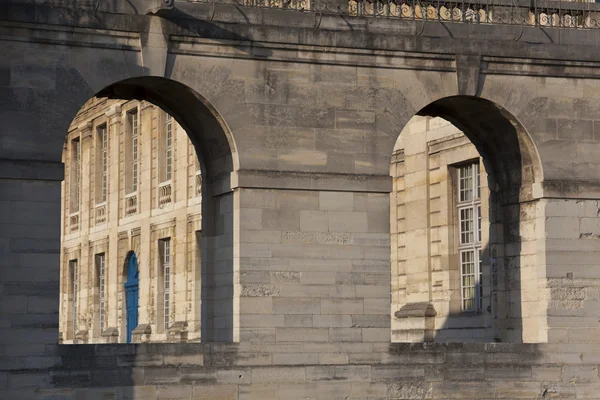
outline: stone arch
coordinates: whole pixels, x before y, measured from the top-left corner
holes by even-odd
[[[490,297],[491,333],[485,340],[520,342],[531,342],[544,341],[543,328],[545,324],[541,310],[535,258],[537,242],[536,229],[542,228],[536,220],[536,206],[533,183],[539,183],[543,178],[542,166],[535,144],[522,123],[511,113],[492,101],[470,96],[450,96],[438,99],[419,110],[416,115],[427,117],[440,117],[450,122],[470,140],[483,160],[487,172],[490,191],[489,209],[490,239],[484,250],[484,266],[489,272]],[[398,312],[399,306],[392,306],[392,314],[396,313],[397,318],[392,320],[392,326],[399,326],[398,322],[419,315],[425,328],[432,330],[425,340],[434,340],[438,331],[452,326],[451,315],[446,319],[445,326],[438,325],[442,318],[434,318],[432,289],[435,271],[429,261],[428,268],[430,301],[418,305],[407,303],[400,307],[403,311]],[[428,235],[432,232],[428,214],[426,223]],[[392,223],[392,235],[399,232]],[[392,263],[399,262],[392,251]],[[402,335],[397,334],[396,339],[402,341]],[[426,257],[432,257],[429,249]],[[432,329],[434,319],[437,325]],[[427,236],[428,243],[432,240]]]
[[[202,245],[202,285],[206,284],[201,291],[202,341],[233,341],[235,336],[233,331],[235,324],[233,297],[221,295],[232,292],[233,282],[233,204],[230,180],[230,175],[237,167],[237,157],[235,143],[228,126],[213,105],[189,86],[173,80],[156,77],[138,77],[123,80],[110,84],[91,96],[125,100],[143,100],[158,106],[169,113],[187,133],[199,158],[202,177]],[[63,113],[65,117],[73,113],[70,106],[65,106],[68,111]],[[215,274],[223,274],[231,279],[214,278]],[[150,257],[146,254],[142,254],[145,263],[149,262]],[[90,98],[79,99],[79,106]],[[129,255],[125,259],[125,275]]]

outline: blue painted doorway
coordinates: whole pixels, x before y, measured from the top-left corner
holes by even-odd
[[[138,326],[138,301],[139,295],[138,262],[135,253],[131,252],[129,256],[127,267],[127,280],[124,285],[126,294],[126,309],[127,315],[126,322],[127,324],[126,329],[127,335],[126,339],[127,343],[131,343],[132,335],[132,331]]]

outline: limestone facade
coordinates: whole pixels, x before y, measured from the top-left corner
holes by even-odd
[[[80,110],[69,129],[63,152],[65,179],[62,185],[61,281],[60,302],[60,334],[63,343],[112,343],[132,341],[191,341],[200,339],[200,303],[201,177],[197,155],[186,133],[169,114],[149,102],[113,100],[93,97]],[[138,266],[137,300],[126,295],[125,283],[129,282],[128,269],[136,257]],[[128,312],[139,320],[129,338],[127,331],[135,319],[128,321]]]
[[[261,8],[178,2],[174,12],[146,15],[140,9],[113,12],[107,8],[140,2],[109,2],[11,1],[1,3],[3,40],[0,145],[0,356],[0,398],[13,399],[165,399],[418,398],[449,399],[598,398],[600,274],[599,179],[600,54],[594,49],[600,38],[597,29],[553,29],[365,18]],[[91,346],[58,345],[62,153],[65,133],[80,107],[95,94],[150,101],[172,111],[187,130],[203,162],[203,264],[215,279],[201,281],[213,289],[213,301],[203,289],[202,304],[214,317],[201,339],[205,342],[227,335],[228,343],[155,343]],[[390,234],[391,150],[405,125],[415,114],[446,117],[459,125],[483,156],[497,184],[489,195],[501,199],[503,244],[498,249],[498,284],[514,289],[502,304],[518,310],[522,323],[499,328],[504,343],[390,343]],[[516,333],[525,344],[505,343]]]

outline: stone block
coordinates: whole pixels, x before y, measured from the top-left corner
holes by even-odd
[[[201,386],[193,387],[192,392],[192,400],[238,400],[238,385],[203,385]]]
[[[334,342],[358,342],[362,341],[362,332],[360,328],[329,328],[329,341]]]
[[[337,192],[319,191],[319,210],[326,211],[353,211],[354,207],[354,194],[350,192]]]
[[[320,211],[300,210],[300,231],[319,232],[327,232],[329,228],[329,218],[326,211]]]
[[[240,314],[268,314],[272,313],[273,309],[272,303],[274,299],[271,297],[243,297],[240,302]]]
[[[306,272],[302,272],[301,277],[301,283],[306,284],[313,284],[330,285],[336,283],[336,272],[324,272],[308,271]]]
[[[277,314],[319,314],[321,310],[321,303],[320,299],[310,298],[282,297],[275,297],[273,300],[273,312]]]
[[[364,342],[390,342],[390,332],[389,328],[362,328],[362,338]]]
[[[367,220],[368,213],[364,212],[329,211],[328,214],[328,230],[334,232],[368,232],[368,218]]]
[[[263,384],[259,385],[253,384],[255,385],[241,385],[239,388],[239,400],[280,400],[278,396],[278,384]]]
[[[276,333],[276,342],[323,342],[328,341],[328,329],[324,328],[276,328],[275,335]]]
[[[300,314],[296,315],[284,315],[284,327],[314,327],[313,320],[314,315],[305,315]]]
[[[320,353],[319,356],[319,364],[324,365],[343,365],[348,363],[349,359],[349,355],[342,353]]]
[[[156,400],[186,400],[190,399],[192,392],[192,388],[189,386],[174,386],[166,387],[156,387]]]
[[[364,301],[361,299],[321,299],[321,314],[364,314]]]
[[[313,315],[313,321],[314,327],[319,328],[324,327],[328,328],[331,327],[348,328],[352,326],[353,316],[349,315]]]
[[[306,372],[305,367],[278,367],[260,368],[252,368],[252,380],[253,384],[268,384],[281,383],[304,382],[306,381]]]
[[[277,354],[273,354],[273,365],[309,365],[318,363],[319,357],[318,353],[306,353],[302,354],[286,353],[279,354],[275,353]]]
[[[571,366],[567,365],[562,367],[562,378],[563,382],[567,383],[576,384],[580,384],[590,382],[597,382],[600,380],[598,376],[598,368],[595,366]]]

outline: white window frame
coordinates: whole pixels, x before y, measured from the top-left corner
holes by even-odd
[[[73,338],[75,338],[77,331],[77,317],[78,297],[78,263],[78,259],[69,260],[69,270],[71,279],[72,299],[72,311],[73,321],[72,319]]]
[[[105,325],[105,319],[106,315],[105,304],[106,297],[105,296],[105,289],[106,267],[106,253],[100,253],[96,255],[96,263],[98,274],[99,301],[99,315],[100,321],[99,325],[101,334],[104,331]]]
[[[79,137],[78,137],[71,140],[71,188],[70,211],[69,209],[70,214],[78,212],[80,207],[80,200],[81,194],[80,190],[81,182],[81,142]]]
[[[139,154],[138,141],[139,143],[139,131],[138,108],[136,107],[127,112],[127,122],[129,125],[130,140],[131,148],[131,185],[130,190],[128,194],[132,193],[137,192],[138,186],[138,182],[139,166],[138,162]]]
[[[170,322],[170,318],[171,292],[170,288],[171,284],[171,242],[170,238],[161,239],[161,244],[160,248],[161,252],[161,259],[163,275],[163,302],[164,324],[164,329],[167,330],[169,326]]]
[[[107,197],[108,175],[108,133],[106,123],[98,126],[97,130],[98,138],[98,143],[100,147],[99,155],[101,166],[99,177],[101,181],[100,186],[100,195],[96,203],[101,204],[107,201]]]
[[[477,312],[482,310],[483,289],[482,284],[482,231],[480,169],[479,161],[457,167],[457,209],[458,231],[458,244],[460,276],[461,304],[461,310],[469,312]]]
[[[165,174],[165,181],[171,181],[172,177],[173,169],[173,124],[172,117],[169,113],[165,113]]]

